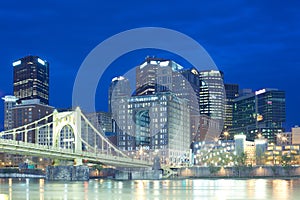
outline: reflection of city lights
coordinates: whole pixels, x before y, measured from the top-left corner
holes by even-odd
[[[123,188],[123,182],[118,182],[118,188],[121,189]]]
[[[144,181],[140,180],[139,181],[135,181],[135,184],[137,184],[136,188],[137,190],[136,191],[138,196],[144,196],[145,194],[145,190]]]
[[[263,179],[258,179],[257,181],[256,179],[255,188],[255,196],[263,199],[266,199],[265,194],[266,196],[266,192],[267,180]]]
[[[273,185],[273,191],[275,195],[278,199],[290,199],[288,195],[289,194],[288,191],[289,185],[286,180],[274,180],[272,181]]]
[[[43,200],[44,198],[44,179],[40,179],[39,182],[39,186],[40,200]]]

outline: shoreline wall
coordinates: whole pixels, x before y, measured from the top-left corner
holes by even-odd
[[[18,173],[0,173],[0,178],[44,178],[47,176],[43,175],[27,174]]]
[[[300,166],[290,166],[286,167],[278,166],[256,166],[252,167],[193,167],[183,168],[177,169],[177,175],[171,178],[259,178],[263,178],[267,177],[271,178],[278,177],[300,177]],[[72,181],[77,180],[87,180],[91,178],[87,167],[71,166],[57,166],[55,167],[47,167],[47,175],[41,174],[36,174],[12,172],[0,172],[0,178],[44,178],[48,180],[68,180]],[[108,176],[112,178],[114,177],[117,180],[135,180],[139,179],[148,180],[161,179],[162,175],[161,171],[153,170],[144,172],[132,171],[131,172],[125,171],[115,171],[115,174]],[[107,178],[109,177],[101,176],[103,178]],[[100,178],[100,177],[92,177],[95,178]]]
[[[116,171],[115,178],[115,180],[158,180],[162,178],[162,171],[160,170],[147,170],[143,171]]]
[[[182,168],[178,169],[178,177],[204,178],[219,177],[229,177],[229,178],[233,177],[248,178],[271,177],[291,177],[300,176],[300,166],[289,166],[285,167],[279,166],[254,166],[252,167],[243,166],[239,167],[196,167]]]

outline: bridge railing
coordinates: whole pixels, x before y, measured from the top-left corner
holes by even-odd
[[[10,144],[16,147],[22,148],[27,148],[35,150],[38,150],[46,152],[50,151],[53,152],[58,153],[67,154],[74,157],[81,157],[84,159],[88,159],[99,160],[99,161],[103,160],[104,162],[108,160],[122,163],[134,163],[142,165],[144,164],[148,165],[152,164],[148,161],[131,158],[125,157],[121,157],[110,154],[103,153],[97,152],[96,153],[83,151],[84,152],[77,153],[72,150],[74,149],[67,149],[59,148],[51,146],[41,145],[33,143],[27,143],[22,141],[18,141],[5,139],[0,139],[0,143],[3,144]]]

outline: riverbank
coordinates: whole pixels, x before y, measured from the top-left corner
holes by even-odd
[[[45,178],[45,172],[43,170],[39,169],[27,169],[9,168],[0,168],[0,178]]]
[[[113,174],[111,172],[109,177],[103,176],[104,174],[100,176],[94,176],[89,178],[108,178],[118,180],[157,180],[164,179],[162,180],[185,179],[193,178],[200,179],[221,179],[231,178],[238,179],[273,178],[283,178],[281,179],[289,178],[300,177],[300,166],[246,166],[224,167],[198,167],[192,167],[172,169],[173,173],[168,176],[170,170],[166,171],[160,170],[156,172],[152,170],[141,171],[137,171],[131,170],[132,171],[120,170],[115,170]],[[161,171],[161,176],[159,172],[159,171]]]
[[[171,179],[204,178],[202,179],[237,178],[249,179],[262,178],[287,178],[300,177],[300,166],[240,166],[238,167],[192,167],[173,169],[176,173],[173,175],[166,178],[163,173],[158,173],[161,171],[133,171],[135,170],[129,172],[125,171],[120,171],[113,169],[108,169],[95,173],[94,174],[92,170],[88,177],[86,177],[85,180],[98,178],[104,179],[127,180],[157,180],[162,179],[166,180]],[[45,171],[38,169],[29,169],[7,168],[0,168],[0,178],[47,178]],[[74,180],[72,179],[68,179],[64,177],[59,180]],[[69,170],[74,174],[78,174],[72,171],[75,170]],[[63,169],[58,171],[62,173]]]
[[[300,177],[300,166],[236,166],[234,167],[197,167],[181,168],[177,170],[178,177],[183,178],[260,178],[289,177]]]
[[[0,178],[46,178],[46,176],[44,175],[36,175],[30,174],[14,173],[0,173]]]

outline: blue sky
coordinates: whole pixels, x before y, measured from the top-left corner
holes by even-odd
[[[115,34],[132,28],[153,26],[173,29],[188,35],[198,41],[207,51],[213,59],[220,70],[225,72],[225,82],[238,83],[241,88],[253,88],[254,90],[266,87],[273,88],[278,88],[286,91],[287,111],[287,128],[300,123],[299,87],[298,80],[300,72],[300,2],[293,0],[287,2],[279,1],[174,1],[62,1],[55,0],[49,1],[15,1],[0,1],[0,65],[1,69],[0,78],[0,96],[12,93],[12,85],[13,69],[11,63],[16,59],[29,55],[37,55],[50,62],[50,104],[59,108],[70,107],[72,102],[72,89],[76,74],[82,62],[89,52],[102,41]],[[98,89],[96,100],[98,110],[105,110],[108,84],[112,77],[123,74],[127,70],[142,62],[146,55],[169,56],[167,52],[145,50],[130,53],[121,57],[109,67]],[[0,116],[0,130],[3,125],[3,114]],[[1,103],[0,110],[4,110]]]

